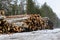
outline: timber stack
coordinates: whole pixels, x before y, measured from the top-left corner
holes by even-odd
[[[38,14],[34,14],[30,15],[31,16],[27,19],[23,20],[24,25],[23,23],[22,26],[17,26],[11,23],[9,23],[3,18],[5,17],[2,18],[1,16],[0,21],[0,32],[1,34],[8,33],[12,33],[25,32],[34,31],[38,30],[49,29],[53,29],[53,25],[51,26],[47,24],[49,22],[45,23],[47,22]]]
[[[53,25],[51,23],[53,22],[49,23],[52,25],[50,26],[48,22],[49,22],[48,19],[46,20],[42,18],[39,14],[33,14],[30,16],[31,17],[27,19],[23,22],[28,26],[24,26],[31,31],[40,30],[49,29],[53,29]]]
[[[0,32],[1,34],[8,33],[12,33],[23,32],[24,30],[23,29],[25,28],[17,26],[16,26],[13,24],[8,23],[6,20],[2,19],[0,19]]]

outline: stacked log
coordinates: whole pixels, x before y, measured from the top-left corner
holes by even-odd
[[[39,30],[43,29],[44,21],[43,21],[41,16],[36,14],[32,14],[30,17],[30,18],[27,19],[23,22],[27,25],[29,26],[25,27],[32,31]]]
[[[28,26],[24,26],[31,31],[39,30],[46,29],[50,29],[54,27],[47,24],[49,23],[47,21],[49,20],[45,20],[38,14],[33,14],[29,16],[31,17],[27,19],[23,22]]]
[[[45,23],[47,22],[38,14],[34,14],[30,15],[31,16],[27,19],[23,20],[22,26],[15,25],[14,23],[9,23],[3,18],[4,19],[0,19],[0,32],[1,34],[8,33],[12,33],[25,32],[34,31],[38,30],[47,29],[52,29],[53,27],[53,25],[50,26],[50,25],[52,23],[50,22],[49,22]],[[50,24],[48,24],[47,23],[51,23]]]
[[[6,33],[12,33],[23,32],[24,30],[24,28],[19,26],[16,26],[13,24],[8,23],[6,20],[2,19],[0,19],[0,32],[1,34]]]

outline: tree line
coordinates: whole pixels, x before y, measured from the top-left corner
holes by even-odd
[[[20,2],[19,6],[18,4],[18,0],[0,0],[0,9],[4,8],[3,9],[5,10],[6,14],[4,15],[14,15],[27,14],[39,14],[43,17],[49,17],[52,22],[53,22],[55,27],[56,27],[60,26],[59,23],[60,25],[60,20],[57,16],[56,13],[54,13],[51,7],[46,4],[48,3],[44,3],[41,7],[39,5],[35,5],[37,4],[32,0],[25,0],[27,1],[23,0],[24,1],[19,0]],[[22,3],[26,2],[26,3],[25,7],[24,4]]]

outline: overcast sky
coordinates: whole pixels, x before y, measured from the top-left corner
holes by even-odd
[[[57,15],[60,19],[60,0],[37,0],[36,3],[37,1],[39,5],[41,5],[45,3],[46,1],[47,3],[53,10]]]

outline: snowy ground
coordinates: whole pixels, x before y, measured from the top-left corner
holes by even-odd
[[[0,40],[60,40],[60,29],[55,29],[53,30],[40,30],[31,32],[19,33],[12,34],[8,35],[9,34],[0,35]]]

